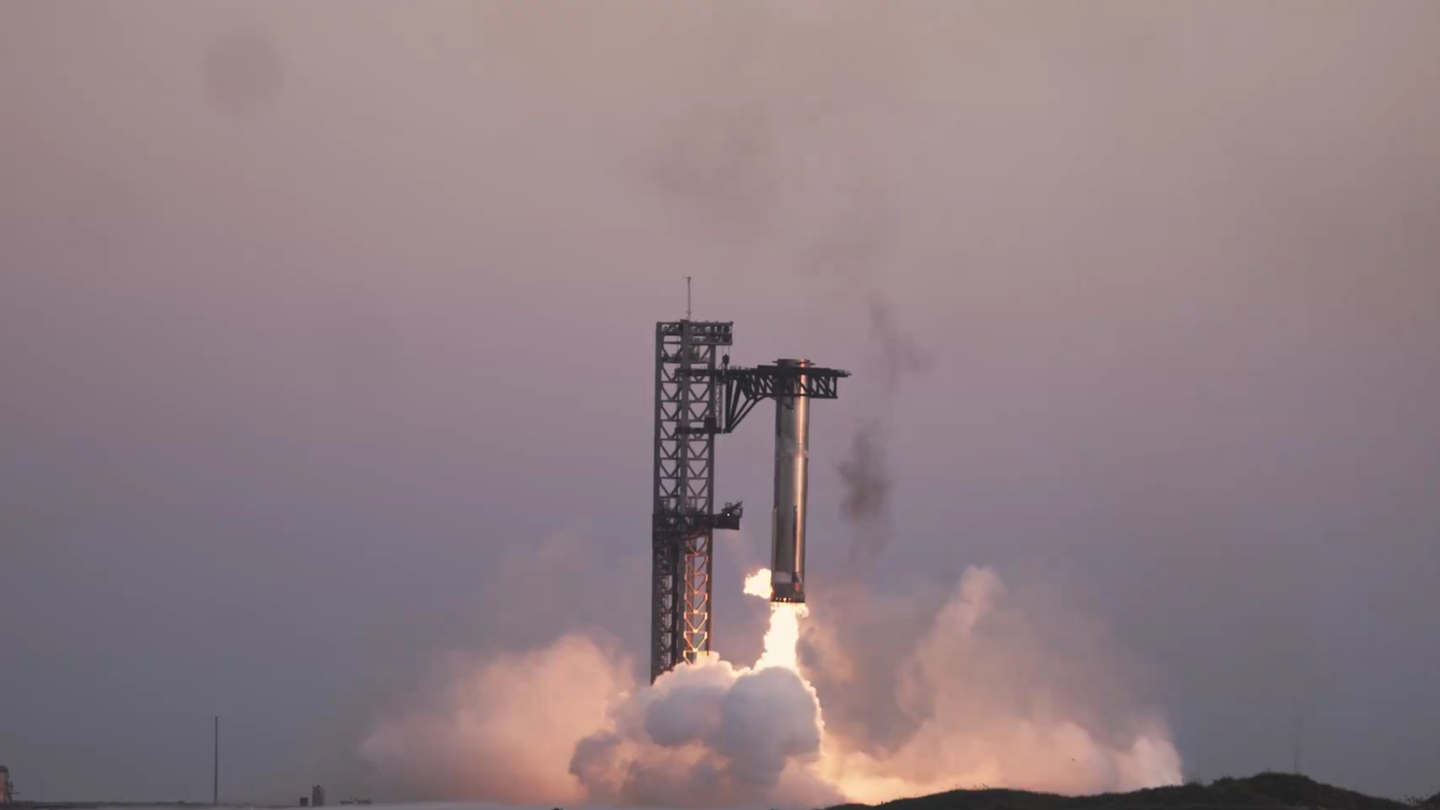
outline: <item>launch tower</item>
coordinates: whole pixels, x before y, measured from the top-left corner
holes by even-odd
[[[715,529],[738,529],[743,509],[740,503],[728,503],[718,512],[714,511],[715,436],[733,431],[761,399],[776,399],[776,470],[773,551],[776,601],[804,601],[803,579],[806,475],[808,467],[808,399],[837,399],[838,379],[849,376],[847,371],[817,367],[804,360],[782,360],[773,365],[733,369],[725,352],[717,359],[717,350],[732,345],[733,322],[695,321],[688,319],[656,324],[654,491],[652,526],[652,618],[651,681],[682,662],[692,662],[711,648],[712,544]]]

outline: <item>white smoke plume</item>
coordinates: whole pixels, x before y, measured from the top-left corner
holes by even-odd
[[[875,802],[959,787],[1000,786],[1077,794],[1178,784],[1182,766],[1162,717],[1133,703],[1115,657],[1083,635],[1069,646],[1029,613],[1007,604],[1009,593],[992,569],[969,568],[914,650],[898,662],[893,700],[914,724],[903,742],[884,751],[826,730],[819,697],[797,655],[805,606],[774,605],[764,653],[753,667],[736,666],[713,655],[665,673],[651,685],[635,688],[628,663],[584,636],[568,635],[544,650],[479,663],[456,660],[412,710],[381,720],[360,748],[363,756],[382,771],[399,776],[429,797],[533,803],[589,802],[632,806],[715,807],[759,803],[790,807],[854,801]],[[746,593],[769,597],[768,571],[746,579]],[[840,704],[856,697],[840,691],[826,698]],[[864,655],[864,650],[841,650],[841,657]]]

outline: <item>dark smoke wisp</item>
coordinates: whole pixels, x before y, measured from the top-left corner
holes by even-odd
[[[885,447],[878,436],[879,426],[877,422],[871,421],[854,434],[848,456],[839,463],[838,469],[846,491],[841,506],[842,515],[850,522],[868,522],[884,515],[894,477],[889,468]]]
[[[846,456],[837,466],[844,491],[841,507],[842,517],[855,528],[855,538],[847,552],[847,566],[851,571],[868,570],[889,544],[888,507],[894,478],[887,459],[887,445],[881,433],[881,424],[872,419],[855,432]]]
[[[905,380],[928,371],[933,364],[930,355],[921,348],[916,340],[902,329],[896,321],[891,304],[877,295],[872,295],[869,302],[870,330],[872,340],[880,352],[879,364],[887,384],[887,392],[892,396],[897,393]]]
[[[841,515],[851,527],[854,536],[846,555],[847,574],[852,578],[864,579],[888,546],[893,533],[889,520],[890,505],[896,478],[889,461],[893,404],[905,381],[928,370],[931,364],[929,355],[899,326],[887,301],[873,292],[869,297],[870,337],[876,350],[875,365],[883,385],[880,400],[874,411],[855,432],[846,455],[837,466],[844,492],[841,503]]]

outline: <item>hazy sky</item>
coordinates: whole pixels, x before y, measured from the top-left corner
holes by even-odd
[[[1440,5],[1430,0],[1371,2],[581,2],[0,2],[0,758],[26,796],[127,799],[209,798],[210,716],[224,716],[226,797],[296,797],[354,746],[374,704],[407,685],[433,649],[524,649],[581,623],[607,628],[643,663],[646,656],[654,321],[683,315],[685,274],[695,276],[695,316],[736,321],[736,362],[803,356],[856,371],[839,401],[814,407],[811,590],[842,564],[839,459],[866,418],[889,415],[894,539],[879,561],[878,586],[896,593],[951,585],[967,564],[989,565],[1104,620],[1147,669],[1190,773],[1205,778],[1290,766],[1299,727],[1302,769],[1323,780],[1393,795],[1434,791],[1440,760],[1440,104]],[[717,648],[754,656],[762,617],[739,596],[741,570],[764,560],[769,492],[768,432],[759,418],[721,442],[718,497],[751,505],[744,532],[722,539],[717,574]],[[930,361],[890,397],[869,310],[878,302]]]

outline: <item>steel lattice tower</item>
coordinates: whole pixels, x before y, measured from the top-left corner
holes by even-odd
[[[651,680],[683,661],[694,662],[700,653],[710,651],[710,609],[713,530],[718,526],[713,506],[715,426],[720,403],[720,385],[715,376],[717,347],[732,345],[732,322],[679,321],[656,324],[656,380],[654,470]],[[733,516],[734,528],[738,528],[738,514]],[[732,528],[726,520],[721,528]]]

